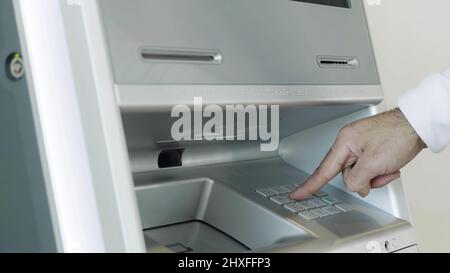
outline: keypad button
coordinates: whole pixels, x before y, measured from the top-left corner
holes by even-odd
[[[286,191],[286,189],[280,186],[275,186],[277,187],[272,187],[271,190],[272,190],[278,194],[279,195],[288,193],[288,191]]]
[[[286,209],[293,213],[297,213],[301,211],[304,211],[305,209],[304,207],[296,203],[291,203],[289,204],[284,206]]]
[[[299,212],[298,215],[303,218],[309,221],[311,220],[318,219],[319,217],[319,216],[310,211],[302,211],[304,212]]]
[[[329,216],[331,215],[327,212],[319,208],[311,210],[311,212],[322,218],[323,217]]]
[[[298,204],[304,207],[304,208],[310,210],[308,209],[312,209],[316,208],[316,205],[315,205],[308,200],[304,201],[298,202]]]
[[[322,197],[322,200],[331,205],[333,205],[341,202],[341,201],[331,196],[325,196],[327,197]]]
[[[294,185],[283,185],[285,186],[281,186],[287,189],[289,193],[297,189],[298,187]]]
[[[339,203],[341,204],[336,204],[335,207],[343,211],[343,212],[347,212],[353,210],[353,207],[351,205],[344,203]]]
[[[321,208],[321,209],[327,212],[331,215],[334,215],[342,213],[342,211],[333,206],[328,206]]]
[[[314,194],[315,197],[324,197],[328,195],[328,194],[325,193],[321,191],[319,192]]]
[[[277,195],[279,196],[274,196],[269,199],[279,205],[283,205],[288,204],[294,202],[294,201],[290,199],[287,195]]]
[[[276,192],[269,188],[270,189],[262,189],[255,191],[259,194],[267,198],[270,197],[277,195],[277,192]]]
[[[281,192],[281,194],[289,194],[292,190],[289,186],[283,185],[284,186],[280,186],[279,188]]]
[[[308,201],[313,204],[318,208],[323,207],[329,205],[321,199],[319,198],[315,198],[308,200]]]

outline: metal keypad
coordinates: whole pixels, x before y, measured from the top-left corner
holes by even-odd
[[[291,203],[289,204],[284,206],[285,208],[293,213],[297,213],[301,211],[305,211],[306,209],[306,208],[297,203]]]
[[[310,211],[306,211],[298,213],[298,215],[307,220],[314,220],[320,218],[319,216]]]
[[[257,190],[257,194],[258,193],[263,196],[267,198],[270,197],[277,195],[277,194],[279,194],[271,189],[260,189],[262,190]]]
[[[327,203],[331,205],[337,204],[342,202],[337,199],[331,196],[326,196],[321,198]]]
[[[333,206],[326,206],[328,207],[323,207],[322,210],[323,210],[330,214],[330,215],[334,215],[342,213],[343,211]]]
[[[322,218],[323,217],[330,216],[331,214],[327,212],[326,211],[319,208],[311,210],[311,212]]]
[[[328,204],[320,198],[313,198],[307,201],[309,201],[309,202],[319,208],[322,207],[327,206]]]
[[[304,200],[306,201],[302,201],[297,204],[299,204],[304,207],[308,210],[316,208],[317,206],[313,204],[313,203],[308,200]]]
[[[284,185],[280,186],[275,186],[270,188],[260,189],[256,191],[256,192],[264,197],[269,199],[276,204],[282,206],[291,213],[297,214],[304,219],[309,221],[331,216],[351,211],[353,209],[351,205],[344,203],[326,193],[322,192],[317,193],[310,199],[298,202],[289,198],[289,193],[295,190],[300,185]]]
[[[288,204],[294,202],[294,201],[289,198],[288,195],[277,195],[279,196],[274,196],[269,199],[279,205],[283,205]]]

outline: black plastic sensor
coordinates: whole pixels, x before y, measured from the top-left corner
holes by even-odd
[[[184,150],[182,149],[173,149],[169,150],[164,150],[159,154],[158,161],[158,167],[161,168],[168,168],[181,167],[182,165],[182,157]]]

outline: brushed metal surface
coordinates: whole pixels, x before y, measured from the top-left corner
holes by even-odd
[[[249,249],[238,241],[217,229],[201,221],[190,221],[186,222],[147,230],[144,231],[145,237],[155,242],[168,248],[173,252],[182,253],[235,253],[248,251]]]
[[[379,81],[368,30],[361,0],[351,0],[351,9],[345,9],[291,1],[275,0],[237,0],[233,1],[189,0],[134,0],[132,3],[120,0],[99,0],[116,82],[120,84],[185,84],[282,85],[378,85]],[[183,63],[147,63],[142,60],[139,50],[144,47],[175,48],[220,51],[224,61],[219,65],[189,64]],[[358,58],[360,64],[359,68],[349,70],[320,68],[315,60],[318,55],[345,56],[353,56]]]
[[[330,251],[363,251],[365,239],[397,237],[397,250],[415,244],[410,224],[368,204],[332,186],[327,186],[324,191],[353,206],[353,211],[313,221],[307,221],[257,194],[254,190],[277,185],[293,184],[306,180],[307,174],[286,164],[279,158],[268,159],[201,167],[186,168],[144,173],[134,175],[138,202],[144,229],[161,227],[188,221],[202,221],[216,228],[250,248],[251,251],[288,252],[317,251],[325,252]]]
[[[32,89],[29,84],[30,78],[20,77],[11,81],[7,74],[6,60],[11,53],[19,52],[23,55],[26,51],[26,46],[20,43],[21,30],[20,15],[12,0],[0,1],[0,61],[1,65],[0,74],[0,223],[0,253],[9,252],[27,253],[32,252],[54,252],[58,250],[59,244],[59,236],[52,217],[52,197],[48,195],[45,168],[47,163],[41,154],[39,135],[39,123],[34,110]],[[28,77],[30,71],[26,70]]]
[[[337,105],[356,106],[376,105],[383,100],[383,94],[381,86],[377,85],[232,85],[229,84],[225,85],[116,85],[116,96],[122,112],[147,112],[170,111],[173,106],[181,104],[188,105],[193,105],[195,97],[201,97],[204,104],[217,104],[222,106],[229,104],[276,104],[287,107],[292,106],[310,107],[313,106],[333,106]]]

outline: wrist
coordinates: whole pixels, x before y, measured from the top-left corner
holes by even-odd
[[[407,127],[408,133],[411,137],[415,138],[417,142],[417,146],[422,150],[428,148],[424,141],[421,138],[414,128],[403,113],[400,108],[396,108],[390,112],[392,112],[392,113],[398,120],[401,125],[399,126],[403,127],[403,126]]]

